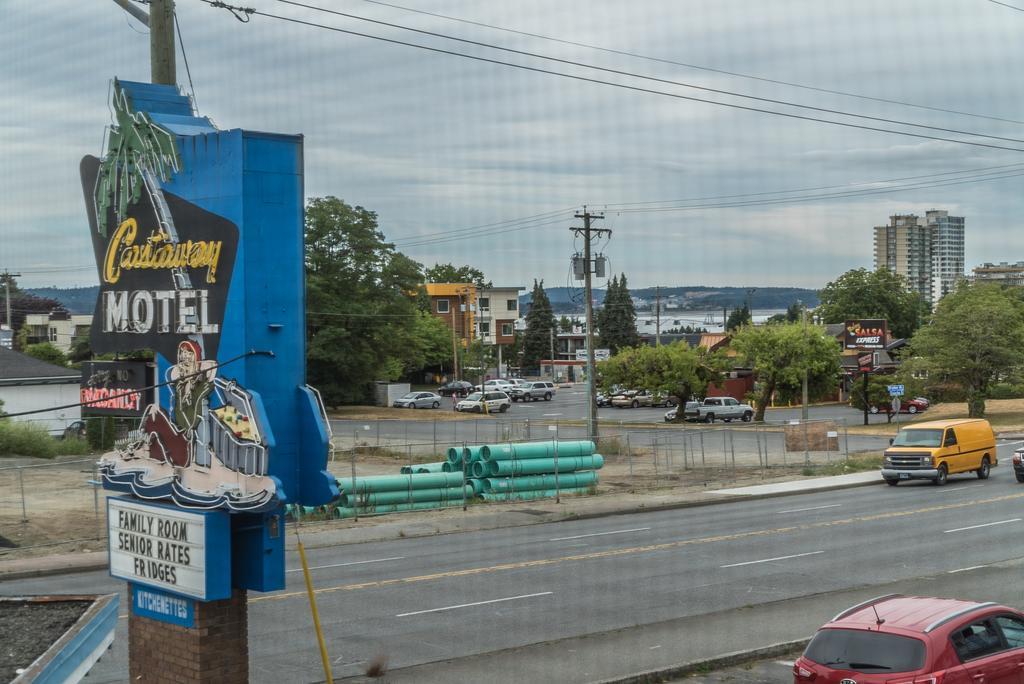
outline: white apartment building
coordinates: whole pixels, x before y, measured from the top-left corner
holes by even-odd
[[[485,345],[511,345],[514,341],[515,325],[519,315],[519,293],[526,288],[519,286],[481,288],[477,291],[476,334]]]
[[[974,267],[972,271],[974,282],[995,283],[1009,286],[1024,287],[1024,261],[1019,261],[1015,263],[1002,262],[995,264],[987,262],[979,266]]]
[[[949,216],[946,210],[928,210],[926,214],[926,223],[930,231],[931,251],[931,300],[934,304],[955,288],[958,282],[964,278],[965,270],[964,247],[964,217]]]

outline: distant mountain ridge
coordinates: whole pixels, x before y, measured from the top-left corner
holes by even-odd
[[[24,291],[35,296],[53,299],[59,302],[72,314],[88,314],[94,311],[98,295],[99,286],[89,286],[87,287],[63,288],[50,287],[40,288],[24,288]]]
[[[748,300],[748,289],[752,290],[749,299],[752,309],[784,309],[799,300],[809,307],[816,307],[819,302],[817,289],[782,287],[760,287],[756,288],[696,286],[660,287],[661,305],[675,303],[674,310],[717,310],[724,307],[731,309],[744,306]],[[552,287],[545,290],[556,313],[565,313],[584,310],[582,288]],[[646,300],[652,307],[657,294],[657,288],[639,288],[630,290],[632,297]],[[594,289],[594,300],[597,305],[603,303],[605,293],[604,289]],[[531,301],[531,293],[520,296],[520,306],[526,309]]]

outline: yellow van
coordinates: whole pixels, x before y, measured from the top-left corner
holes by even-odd
[[[988,478],[992,467],[998,465],[994,433],[988,421],[983,419],[960,419],[924,422],[915,424],[898,432],[884,453],[884,462],[881,473],[887,484],[895,486],[902,480],[919,479],[931,479],[935,485],[945,485],[948,476],[957,473],[974,472],[980,480]]]

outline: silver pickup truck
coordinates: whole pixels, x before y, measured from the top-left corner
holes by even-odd
[[[748,422],[752,420],[755,411],[750,405],[741,403],[731,397],[710,397],[698,404],[688,403],[684,413],[684,418],[689,421],[700,421],[712,424],[716,420],[723,420],[730,423],[734,419]]]

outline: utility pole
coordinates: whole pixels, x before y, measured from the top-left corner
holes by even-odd
[[[611,237],[612,231],[608,229],[596,229],[591,226],[592,221],[603,219],[604,214],[591,214],[584,205],[582,213],[574,214],[575,218],[582,218],[584,223],[582,228],[575,227],[571,229],[578,236],[583,237],[584,245],[585,306],[586,319],[587,357],[587,383],[588,387],[587,420],[588,435],[590,440],[596,441],[598,436],[598,425],[596,405],[596,397],[593,323],[592,278],[594,269],[591,260],[591,241],[593,236],[600,237],[605,234]]]
[[[555,335],[554,328],[550,328],[549,331],[550,356],[552,364],[551,363],[552,373],[552,380],[556,379],[555,378]]]
[[[113,0],[116,4],[150,29],[151,82],[155,84],[177,85],[176,72],[175,29],[174,15],[175,11],[174,0],[147,0],[151,8],[149,15],[130,0]]]
[[[453,372],[455,380],[459,380],[458,350],[456,330],[455,311],[451,306],[451,303],[449,299],[449,306],[452,320],[451,324],[452,336],[453,358]]]
[[[13,323],[11,302],[10,295],[10,285],[12,278],[21,277],[21,273],[11,273],[5,270],[3,274],[4,280],[6,305],[7,321],[7,327],[13,331]]]
[[[175,51],[174,0],[150,0],[150,34],[151,80],[154,84],[177,85],[176,72]]]
[[[805,357],[802,381],[802,407],[801,416],[804,423],[808,420],[808,370],[806,364],[807,360]],[[806,306],[801,305],[802,318],[804,342],[806,343],[807,339],[807,311]]]
[[[661,346],[660,333],[660,286],[656,286],[656,346]]]

